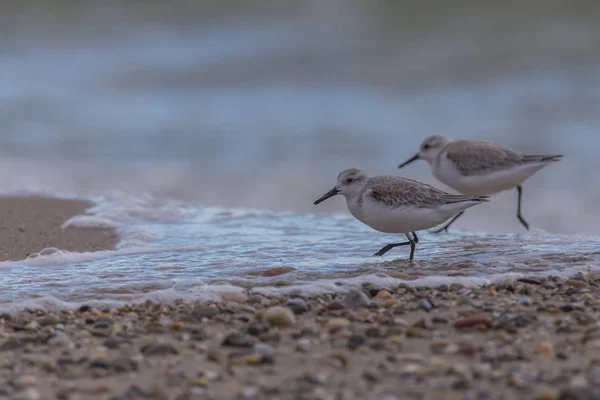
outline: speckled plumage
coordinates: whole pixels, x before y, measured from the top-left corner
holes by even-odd
[[[536,163],[553,161],[557,161],[562,155],[527,155],[498,144],[486,141],[464,140],[459,140],[448,143],[438,155],[438,158],[445,157],[452,161],[457,170],[463,175],[467,176],[485,174],[512,167],[522,165],[529,163]]]
[[[364,188],[366,196],[393,208],[405,206],[410,206],[420,208],[429,208],[441,206],[441,205],[474,200],[473,197],[451,194],[445,192],[427,184],[410,179],[392,176],[377,176],[369,179]]]

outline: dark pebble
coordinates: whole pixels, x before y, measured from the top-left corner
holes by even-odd
[[[191,312],[191,316],[199,321],[203,319],[204,318],[211,318],[217,315],[219,311],[214,307],[199,307],[201,308],[197,308]]]
[[[257,321],[251,323],[246,326],[245,330],[247,334],[255,336],[259,336],[259,335],[268,331],[270,327],[267,323],[261,321]]]
[[[370,327],[366,329],[365,334],[367,337],[378,338],[384,338],[388,336],[386,331],[382,329],[379,327]]]
[[[366,340],[367,339],[363,336],[354,334],[355,335],[351,335],[348,339],[347,347],[351,350],[355,350],[359,347],[365,344]]]
[[[178,349],[173,346],[169,344],[163,344],[160,343],[156,344],[152,344],[142,347],[141,352],[146,356],[156,356],[175,355],[179,354]]]
[[[370,348],[375,351],[385,351],[387,348],[384,342],[380,341],[375,341],[369,344],[369,348]]]
[[[7,351],[19,349],[23,348],[25,345],[21,340],[14,338],[9,338],[0,344],[0,351]]]
[[[92,309],[91,306],[87,305],[82,305],[79,309],[78,311],[81,312],[88,312]]]
[[[543,282],[539,280],[534,278],[520,278],[516,280],[519,282],[535,285],[541,285],[542,283]]]
[[[255,338],[249,335],[237,332],[235,332],[230,334],[226,337],[222,343],[222,346],[237,347],[252,347],[256,341]]]
[[[113,349],[118,348],[121,342],[120,340],[113,338],[108,338],[110,339],[106,339],[103,344],[104,346],[110,349]]]
[[[436,287],[436,290],[440,292],[448,292],[449,290],[449,289],[448,285],[444,284],[443,284]]]
[[[303,299],[299,298],[292,298],[286,305],[287,307],[291,309],[294,313],[295,314],[301,314],[306,313],[309,309],[307,304]]]
[[[446,318],[441,316],[434,316],[431,318],[431,322],[434,324],[448,324],[449,322],[450,321]]]
[[[333,301],[327,305],[327,309],[330,310],[342,310],[346,308],[346,307],[342,302],[335,300]]]

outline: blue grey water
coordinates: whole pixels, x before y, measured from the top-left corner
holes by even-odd
[[[593,1],[570,6],[555,1],[485,6],[466,0],[457,8],[437,2],[405,8],[391,3],[323,2],[230,2],[221,6],[182,1],[166,4],[129,2],[89,5],[40,2],[37,7],[0,6],[0,191],[7,193],[40,193],[92,199],[98,204],[90,221],[115,225],[123,238],[116,251],[93,254],[54,253],[17,262],[0,263],[0,307],[18,308],[28,304],[74,305],[92,301],[132,301],[210,296],[224,288],[261,287],[254,290],[336,290],[368,280],[390,285],[403,281],[425,285],[456,281],[475,284],[524,275],[565,275],[599,268],[600,169],[600,55],[597,50],[600,11]],[[370,255],[395,237],[374,232],[349,216],[340,197],[314,207],[311,202],[333,186],[338,171],[355,166],[377,174],[401,174],[439,186],[423,161],[399,171],[395,167],[414,153],[423,137],[432,134],[497,141],[524,151],[565,154],[564,160],[539,172],[524,185],[524,215],[535,229],[525,233],[516,218],[516,192],[495,195],[492,203],[470,209],[448,236],[423,233],[414,264],[407,264],[404,249],[395,249],[382,259]],[[296,269],[277,278],[260,278],[260,272],[279,265]]]

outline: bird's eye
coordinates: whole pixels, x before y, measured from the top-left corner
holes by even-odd
[[[348,178],[346,181],[347,184],[349,184],[353,182],[353,179],[352,178]]]
[[[426,144],[422,147],[425,149],[429,149],[430,147],[430,145],[428,144]]]

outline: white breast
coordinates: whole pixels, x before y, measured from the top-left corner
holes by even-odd
[[[491,195],[506,190],[512,189],[521,184],[536,172],[548,163],[530,163],[522,165],[513,166],[503,169],[487,173],[483,173],[476,175],[464,176],[457,170],[453,162],[446,157],[444,152],[438,159],[439,160],[432,168],[432,172],[435,177],[445,184],[453,188],[464,195],[473,196],[480,196]]]
[[[435,208],[426,208],[410,206],[392,207],[376,201],[370,197],[363,195],[363,202],[353,199],[347,199],[347,206],[352,215],[360,221],[378,231],[386,233],[403,233],[414,232],[435,227],[446,221],[463,210],[478,203],[472,202],[465,202],[448,204]]]

